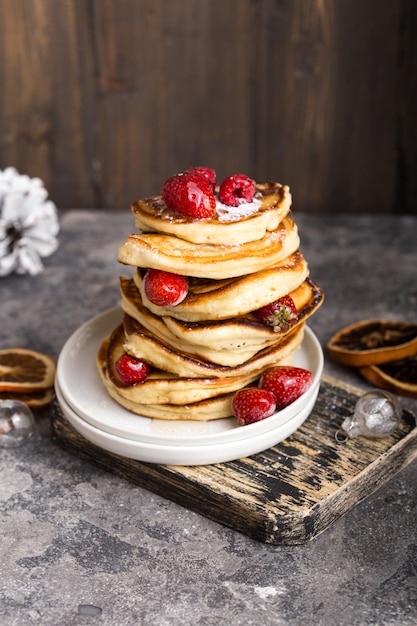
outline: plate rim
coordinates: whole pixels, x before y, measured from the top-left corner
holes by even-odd
[[[260,433],[255,437],[219,444],[188,446],[156,444],[128,439],[103,431],[93,426],[76,413],[65,401],[60,394],[58,386],[57,400],[64,416],[75,430],[93,444],[115,454],[139,461],[165,465],[194,466],[229,462],[257,454],[276,445],[294,433],[307,419],[314,407],[319,389],[316,390],[316,394],[311,397],[308,403],[289,421],[276,427],[270,431]]]

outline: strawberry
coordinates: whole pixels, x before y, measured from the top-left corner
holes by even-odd
[[[216,200],[211,185],[205,177],[197,173],[184,173],[169,178],[164,184],[161,190],[161,194],[164,201],[167,206],[174,211],[189,218],[196,219],[209,218],[215,213],[216,207]]]
[[[191,168],[184,171],[183,174],[195,174],[200,175],[206,179],[210,184],[213,190],[215,188],[217,181],[217,176],[215,170],[204,166],[198,166]]]
[[[272,415],[276,409],[276,404],[274,396],[270,391],[254,387],[250,387],[238,390],[235,394],[232,401],[232,411],[239,425],[250,424],[264,419]]]
[[[259,387],[272,392],[275,397],[277,410],[281,410],[293,402],[304,393],[306,392],[313,382],[313,376],[311,372],[302,368],[291,366],[274,366],[265,371],[262,375],[259,382]]]
[[[116,371],[120,379],[125,383],[129,385],[134,385],[142,382],[146,379],[150,372],[151,366],[145,362],[129,355],[125,353],[117,360],[115,365]]]
[[[219,200],[224,204],[230,206],[238,206],[241,204],[251,202],[255,193],[255,181],[244,174],[234,174],[225,179],[220,186],[219,193]]]
[[[277,300],[255,311],[255,315],[268,325],[273,327],[274,332],[285,331],[298,320],[297,310],[294,301],[290,295],[285,295]]]
[[[143,286],[145,294],[149,301],[158,306],[175,306],[184,300],[188,293],[188,281],[187,277],[156,269],[148,269],[145,274],[143,281]]]

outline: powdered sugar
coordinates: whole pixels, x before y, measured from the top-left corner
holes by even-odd
[[[241,220],[253,214],[257,213],[261,205],[261,199],[254,198],[250,203],[243,203],[238,206],[229,206],[222,203],[216,197],[216,216],[219,222],[232,222]]]

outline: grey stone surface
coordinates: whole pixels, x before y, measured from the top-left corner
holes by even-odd
[[[37,416],[36,433],[26,445],[13,449],[0,449],[0,514],[1,532],[0,623],[6,626],[36,624],[46,626],[101,625],[180,625],[214,626],[220,624],[273,626],[315,624],[349,626],[417,624],[417,463],[413,463],[307,545],[291,546],[266,546],[92,466],[62,450],[51,440],[48,410]],[[417,299],[417,219],[410,216],[319,216],[295,213],[301,236],[303,251],[310,264],[312,277],[325,289],[326,302],[310,323],[323,346],[335,331],[357,320],[375,317],[416,321]],[[71,211],[61,214],[60,249],[45,261],[46,269],[40,276],[12,276],[0,279],[0,348],[20,346],[38,349],[56,358],[67,338],[84,321],[118,303],[118,275],[129,273],[116,262],[117,246],[133,228],[130,212]],[[325,372],[367,389],[356,373],[326,360]],[[415,412],[416,402],[408,398],[403,403]]]

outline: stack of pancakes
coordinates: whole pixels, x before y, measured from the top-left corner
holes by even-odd
[[[299,248],[300,242],[297,227],[291,216],[291,195],[288,187],[275,183],[257,183],[254,201],[231,208],[218,202],[214,218],[194,220],[172,212],[159,196],[135,202],[131,208],[138,232],[129,235],[119,248],[118,262],[135,268],[133,278],[120,278],[123,315],[120,325],[102,343],[97,358],[100,374],[109,394],[120,404],[134,413],[153,418],[181,420],[210,420],[232,416],[231,403],[234,393],[245,386],[256,384],[261,374],[271,366],[290,363],[295,352],[302,342],[306,320],[322,304],[323,292],[309,277],[308,266]],[[143,279],[148,267],[189,277],[188,296],[177,306],[160,307],[149,301],[144,292]],[[284,330],[276,332],[257,317],[254,311],[288,294],[293,298],[298,312],[297,322]],[[144,382],[134,385],[124,384],[117,375],[115,363],[124,352],[151,364],[152,372]]]

